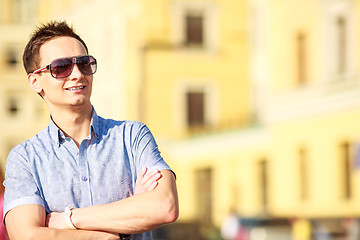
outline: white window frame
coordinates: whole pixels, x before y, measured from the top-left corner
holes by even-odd
[[[330,1],[323,1],[324,17],[324,33],[323,37],[320,41],[324,44],[323,47],[324,54],[323,54],[325,78],[331,81],[345,79],[352,76],[355,72],[355,60],[356,46],[355,37],[356,31],[355,16],[354,11],[355,7],[353,1],[349,0],[334,0]],[[338,36],[337,21],[341,16],[346,22],[346,33],[345,40],[346,38],[345,61],[345,71],[341,73],[338,70],[338,55],[339,49]]]
[[[218,47],[218,33],[219,29],[218,18],[218,7],[215,3],[197,2],[175,2],[172,6],[172,31],[171,36],[173,45],[177,47],[182,48],[185,50],[198,51],[205,51],[209,52],[216,51]],[[202,48],[188,48],[184,45],[186,38],[185,27],[186,29],[186,19],[187,13],[192,11],[195,12],[201,12],[203,19],[203,43]]]
[[[218,125],[219,121],[219,94],[217,88],[213,85],[208,83],[209,81],[204,81],[197,79],[180,79],[174,86],[174,95],[173,95],[176,99],[173,101],[175,105],[173,108],[174,110],[173,117],[173,123],[175,128],[179,128],[185,131],[189,128],[187,120],[187,93],[192,92],[200,92],[204,93],[204,127],[209,127]]]

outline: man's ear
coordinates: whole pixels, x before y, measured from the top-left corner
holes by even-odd
[[[28,73],[28,83],[31,89],[38,93],[41,93],[43,89],[41,87],[38,77],[34,74],[30,73],[29,75]]]

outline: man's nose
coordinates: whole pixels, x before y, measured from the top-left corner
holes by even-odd
[[[80,78],[83,77],[83,74],[78,67],[78,65],[76,64],[74,64],[72,72],[69,77],[70,80],[75,80]]]

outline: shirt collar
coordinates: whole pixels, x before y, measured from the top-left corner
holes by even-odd
[[[51,115],[49,117],[49,129],[51,137],[55,141],[59,147],[61,143],[62,144],[65,139],[65,135],[61,129],[53,122]],[[100,134],[100,123],[99,118],[94,108],[93,109],[90,127],[90,135],[92,136],[94,135],[98,140],[99,138]]]
[[[65,136],[63,132],[59,129],[53,121],[51,115],[49,117],[49,132],[52,139],[56,142],[59,147],[61,143],[62,143],[65,138]]]
[[[99,117],[96,112],[94,108],[93,109],[91,123],[91,127],[90,131],[92,135],[93,132],[95,136],[98,140],[100,136],[100,121]]]

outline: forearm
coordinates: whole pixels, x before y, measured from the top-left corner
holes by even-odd
[[[159,186],[153,191],[140,194],[110,204],[93,206],[86,208],[75,209],[72,216],[72,220],[75,226],[80,229],[95,230],[99,230],[129,234],[141,233],[152,230],[164,224],[172,222],[176,220],[178,216],[178,202],[175,182],[173,174],[169,171],[162,172],[163,177],[159,182]]]
[[[19,206],[11,210],[7,213],[5,217],[5,221],[8,233],[11,240],[46,240],[51,239],[62,240],[62,239],[66,240],[73,239],[71,240],[100,239],[108,240],[113,239],[119,239],[119,235],[110,233],[97,231],[72,230],[64,229],[57,229],[45,227],[45,222],[46,214],[44,208],[38,205],[28,204]]]
[[[108,240],[115,239],[113,240],[119,239],[118,234],[114,234],[110,233],[97,231],[79,230],[55,229],[44,227],[33,227],[26,230],[28,231],[20,230],[14,232],[10,232],[10,239],[13,240],[46,240],[50,239],[63,240]]]
[[[140,233],[152,230],[163,224],[167,223],[172,221],[165,219],[165,209],[162,209],[163,206],[153,201],[154,204],[147,200],[151,197],[141,195],[151,195],[144,193],[112,204],[95,206],[87,208],[78,209],[78,213],[74,213],[73,222],[76,227],[80,229],[85,229],[94,230],[101,229],[107,231],[115,231],[120,233],[131,234]],[[171,215],[170,210],[168,210],[168,216]],[[146,197],[146,201],[144,201]]]

